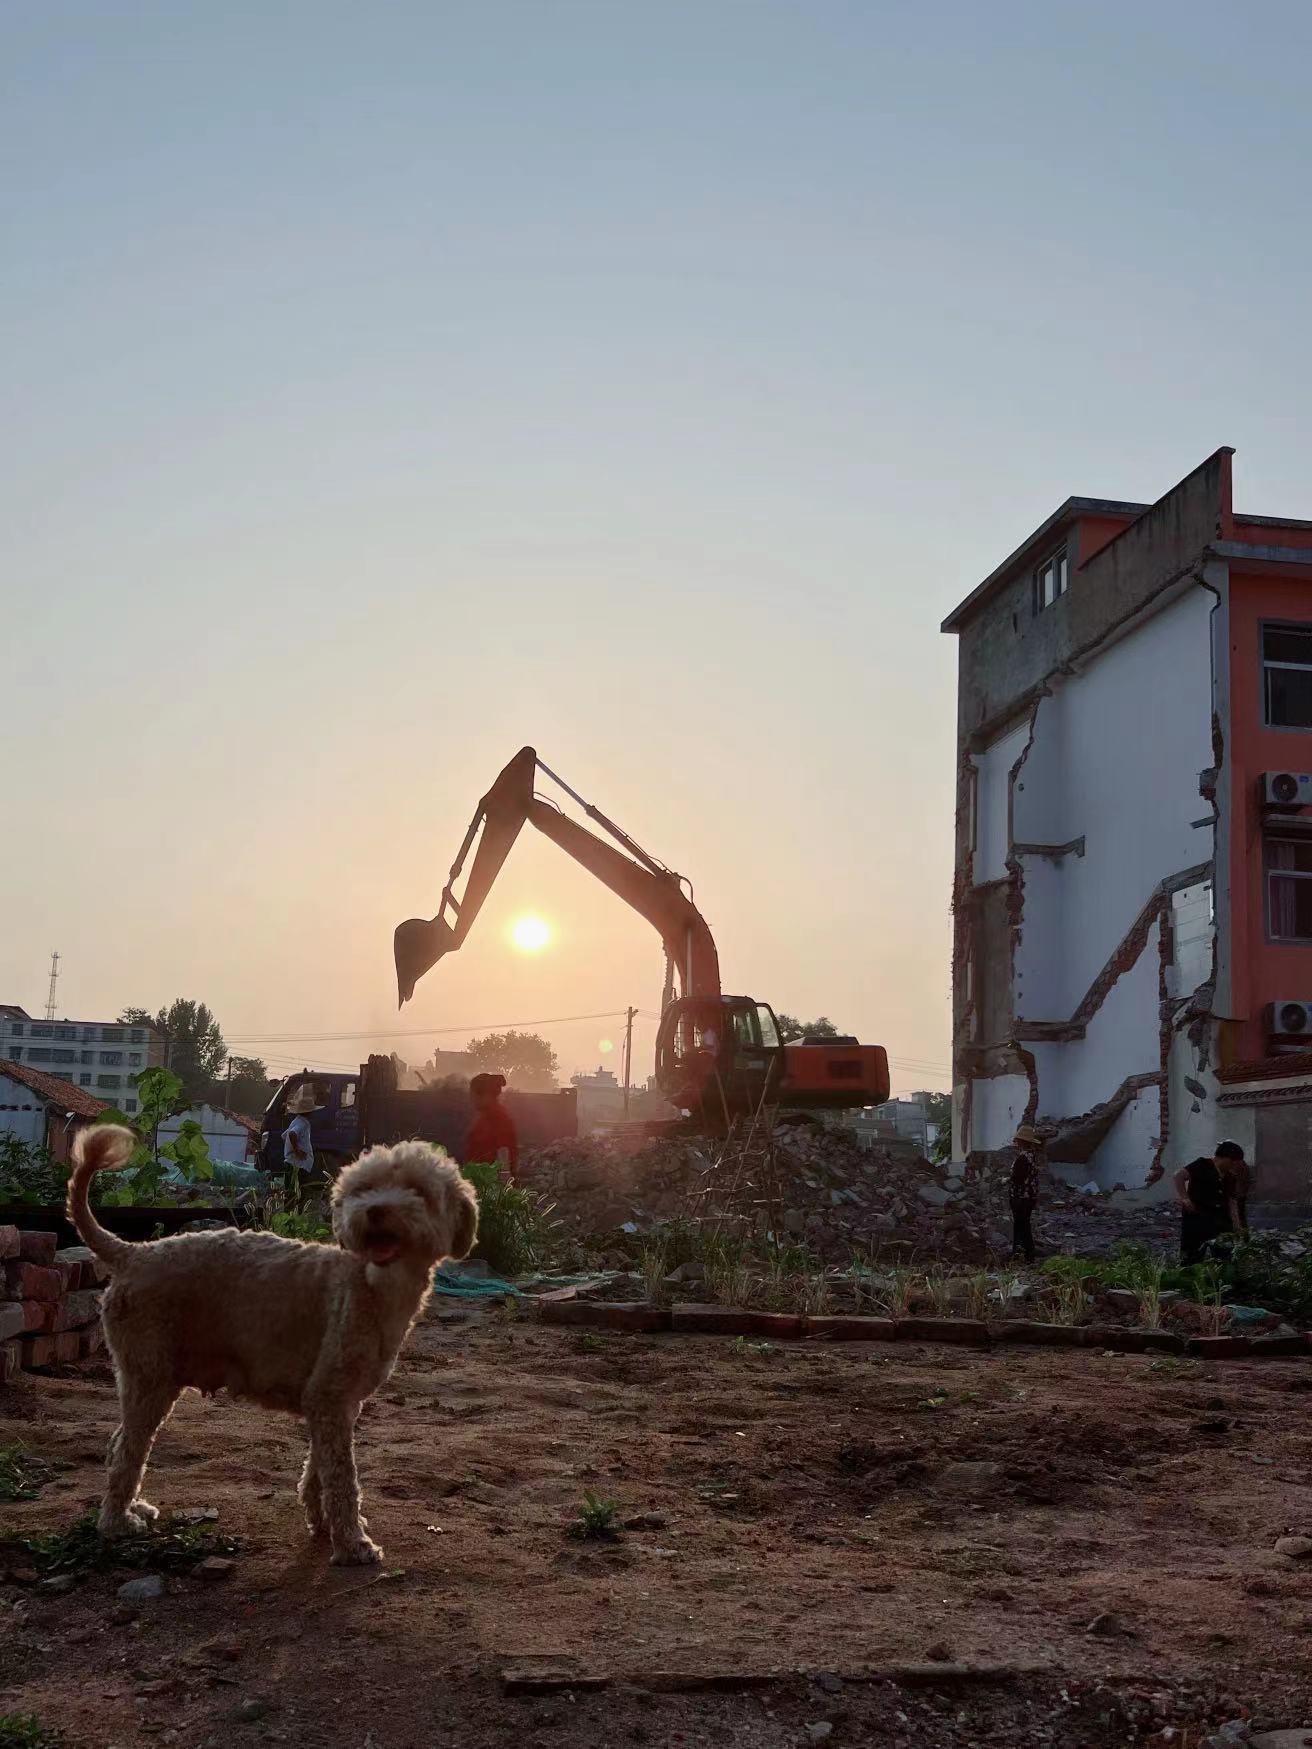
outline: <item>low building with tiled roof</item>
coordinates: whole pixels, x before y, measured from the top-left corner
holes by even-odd
[[[106,1103],[75,1084],[18,1062],[0,1057],[0,1132],[15,1135],[19,1140],[48,1147],[54,1159],[67,1161],[74,1137],[81,1128],[98,1118],[107,1108]]]

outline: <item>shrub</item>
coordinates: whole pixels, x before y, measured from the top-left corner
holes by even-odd
[[[577,1515],[568,1527],[568,1534],[579,1539],[613,1539],[619,1534],[618,1509],[615,1502],[601,1499],[590,1490],[585,1492]]]
[[[502,1276],[513,1276],[539,1270],[549,1259],[554,1233],[549,1216],[554,1205],[546,1204],[529,1190],[505,1180],[496,1164],[472,1163],[461,1167],[462,1174],[475,1187],[479,1202],[478,1239],[474,1254],[487,1262],[489,1269]]]
[[[48,1149],[38,1144],[25,1142],[10,1132],[0,1135],[0,1203],[13,1203],[45,1207],[62,1205],[66,1184],[66,1171],[55,1163]]]

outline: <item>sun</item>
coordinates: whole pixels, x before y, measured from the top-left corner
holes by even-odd
[[[525,914],[514,921],[511,930],[511,940],[518,951],[531,954],[540,952],[550,943],[552,934],[551,928],[545,920],[535,914]]]

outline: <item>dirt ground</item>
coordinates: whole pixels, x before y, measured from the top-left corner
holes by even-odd
[[[67,1596],[9,1584],[0,1595],[0,1712],[36,1713],[74,1746],[297,1744],[372,1749],[515,1746],[872,1743],[892,1746],[1199,1744],[1213,1727],[1251,1712],[1265,1727],[1312,1724],[1306,1645],[1312,1622],[1312,1567],[1276,1555],[1276,1538],[1310,1528],[1312,1366],[1298,1362],[1205,1363],[1067,1351],[975,1352],[904,1346],[735,1345],[716,1338],[587,1336],[489,1315],[472,1322],[425,1321],[358,1432],[367,1516],[388,1557],[382,1571],[332,1570],[304,1533],[293,1492],[303,1445],[295,1422],[188,1394],[159,1439],[146,1492],[165,1511],[218,1507],[220,1529],[241,1539],[236,1572],[216,1583],[173,1577],[167,1598],[131,1610],[115,1597],[127,1573],[95,1575]],[[115,1406],[109,1368],[96,1362],[62,1378],[30,1379],[0,1396],[0,1442],[20,1439],[57,1469],[39,1500],[0,1508],[6,1529],[61,1527],[95,1499]],[[564,1532],[586,1488],[651,1521],[610,1543],[573,1541]],[[997,1684],[895,1685],[893,1666],[942,1659],[1006,1666]],[[509,1666],[563,1670],[581,1678],[574,1691],[518,1698],[503,1692]]]

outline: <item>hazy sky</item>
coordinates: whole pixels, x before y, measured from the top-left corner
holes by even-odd
[[[231,1037],[451,1028],[657,1005],[662,965],[655,935],[544,841],[523,838],[474,936],[395,1016],[392,925],[431,910],[478,795],[525,741],[694,885],[719,942],[725,985],[887,1045],[900,1087],[947,1084],[955,646],[939,618],[1069,492],[1153,499],[1221,443],[1235,444],[1239,508],[1312,517],[1308,456],[1312,8],[1295,3],[911,4],[825,0],[479,0],[479,4],[8,2],[0,19],[5,555],[0,682],[7,728],[0,863],[0,998],[41,1009],[51,948],[64,953],[60,1011],[92,1018],[186,993],[211,1003]],[[285,1036],[262,1050],[272,1065],[358,1062],[368,1038],[303,1044]],[[566,1068],[593,1063],[618,1022],[548,1026]],[[531,908],[557,928],[552,950],[528,959],[507,947],[508,921]],[[436,1032],[395,1045],[420,1058]]]

